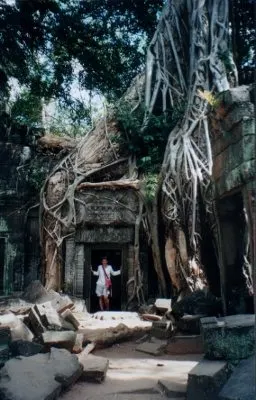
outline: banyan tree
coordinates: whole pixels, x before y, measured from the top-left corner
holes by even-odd
[[[167,295],[168,285],[178,292],[184,288],[193,291],[207,285],[207,275],[201,259],[201,239],[202,221],[207,221],[218,258],[218,224],[213,225],[215,213],[213,186],[211,182],[212,160],[209,120],[209,103],[213,103],[219,93],[237,84],[237,73],[229,46],[228,0],[168,0],[166,4],[147,52],[145,74],[134,81],[132,87],[120,102],[129,103],[131,116],[141,104],[145,111],[144,118],[141,122],[140,134],[147,128],[151,115],[167,115],[171,118],[177,107],[183,110],[183,114],[169,134],[165,152],[154,198],[149,204],[145,191],[145,177],[136,166],[136,158],[120,145],[119,137],[124,134],[116,120],[114,110],[110,111],[76,146],[55,168],[47,178],[41,192],[41,241],[43,254],[45,283],[47,288],[61,289],[63,270],[62,248],[65,240],[75,234],[77,226],[82,223],[84,216],[81,212],[82,201],[78,193],[94,188],[128,189],[134,191],[139,206],[133,210],[135,214],[134,223],[135,227],[134,244],[133,277],[127,283],[130,295],[129,301],[136,300],[143,304],[142,278],[141,267],[138,256],[140,230],[146,235],[152,249],[154,267],[158,277],[160,294]],[[119,199],[120,207],[130,206]],[[159,223],[161,218],[161,230]]]

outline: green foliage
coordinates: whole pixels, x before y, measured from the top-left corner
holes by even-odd
[[[11,104],[11,117],[12,121],[16,123],[21,125],[25,125],[29,127],[33,127],[41,125],[42,111],[42,103],[40,98],[34,95],[28,90],[23,90],[20,94],[18,98]]]
[[[145,111],[143,107],[139,107],[136,111],[132,113],[130,105],[125,102],[116,109],[116,117],[119,123],[122,134],[120,138],[113,138],[119,141],[123,150],[132,155],[136,156],[138,166],[143,172],[152,173],[158,172],[162,163],[168,137],[171,130],[176,124],[183,114],[184,110],[184,105],[178,105],[164,114],[156,115],[150,115],[146,127],[142,128]]]
[[[41,189],[47,173],[47,165],[43,165],[42,160],[36,158],[30,162],[29,165],[24,167],[25,168],[24,170],[26,174],[26,180],[30,186],[33,190],[38,193]]]
[[[155,197],[157,189],[158,183],[158,174],[154,173],[147,173],[145,176],[145,188],[144,190],[145,194],[145,198],[148,203],[151,203]]]
[[[68,100],[70,96],[70,88],[74,79],[78,79],[82,87],[91,90],[98,90],[111,97],[120,95],[140,69],[143,63],[147,39],[152,37],[157,21],[157,14],[164,0],[121,1],[105,0],[18,0],[13,4],[0,0],[0,39],[1,55],[0,78],[0,89],[3,93],[8,91],[8,79],[12,77],[17,78],[20,83],[29,86],[34,95],[43,96],[47,99],[53,97]]]

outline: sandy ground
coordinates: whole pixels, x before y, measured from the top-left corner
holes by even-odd
[[[135,342],[128,342],[116,345],[109,348],[96,351],[95,355],[108,358],[110,363],[106,379],[102,384],[79,382],[76,384],[67,392],[62,395],[61,400],[145,400],[160,400],[166,398],[160,392],[157,384],[158,380],[167,380],[182,384],[186,387],[188,372],[202,359],[202,355],[196,355],[174,356],[167,355],[155,357],[136,351],[135,349],[137,345]]]

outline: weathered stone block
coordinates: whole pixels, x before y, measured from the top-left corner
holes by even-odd
[[[42,338],[43,342],[46,347],[52,346],[60,348],[64,348],[70,350],[71,352],[73,348],[75,343],[76,338],[76,334],[74,332],[70,331],[63,331],[59,332],[53,331],[47,331],[42,334]]]
[[[39,353],[43,351],[43,347],[41,344],[27,341],[19,340],[12,342],[10,346],[10,351],[13,357],[22,356],[28,357]]]
[[[218,96],[218,99],[224,101],[222,102],[226,105],[231,105],[235,103],[248,102],[250,102],[250,86],[246,85],[240,85],[242,86],[235,87],[220,93]]]
[[[6,345],[8,346],[10,342],[11,338],[11,331],[9,327],[4,327],[0,326],[0,345],[3,346],[1,345]]]
[[[162,339],[166,339],[171,337],[173,333],[174,328],[172,322],[170,321],[165,321],[161,320],[159,321],[153,321],[152,326],[151,335],[157,338]]]
[[[35,310],[35,308],[31,308],[31,309],[28,316],[30,326],[32,327],[33,331],[34,332],[36,336],[38,336],[46,330],[42,323],[40,318]]]
[[[219,391],[223,386],[227,380],[231,372],[228,367],[226,362],[222,361],[213,361],[203,360],[191,370],[188,375],[187,396],[187,400],[217,400]]]
[[[155,340],[152,342],[145,342],[136,347],[136,351],[137,351],[149,354],[154,356],[158,356],[164,353],[166,349],[167,343],[166,341]]]
[[[171,310],[171,304],[172,300],[170,299],[158,298],[160,299],[156,299],[155,304],[154,304],[157,310],[163,313],[167,312],[167,311]]]
[[[185,399],[186,395],[187,387],[186,382],[181,383],[175,382],[176,381],[170,379],[168,380],[162,380],[162,379],[158,381],[158,387],[159,385],[161,391],[169,398],[174,399]]]
[[[6,328],[10,328],[11,338],[11,340],[25,340],[32,341],[34,337],[34,336],[27,326],[21,321],[18,317],[11,313],[6,313],[8,314],[1,315],[0,318],[0,324],[1,326]]]
[[[206,358],[211,359],[215,359],[234,360],[246,358],[253,354],[254,350],[254,326],[255,316],[251,314],[244,315],[236,315],[219,318],[214,323],[210,323],[202,317],[201,321],[202,333],[204,345],[204,350]]]
[[[255,357],[249,357],[251,358],[241,361],[235,369],[231,376],[226,383],[219,394],[219,398],[222,400],[255,400],[256,396],[255,375]]]
[[[73,325],[75,329],[78,329],[80,325],[80,323],[76,317],[74,315],[70,309],[66,309],[65,311],[61,313],[61,315],[65,320],[69,322]]]
[[[165,350],[166,353],[171,355],[178,354],[199,354],[203,353],[203,344],[202,337],[199,335],[177,335],[170,339],[169,340]]]
[[[30,303],[36,303],[47,296],[48,292],[47,291],[44,287],[40,281],[32,281],[25,289],[24,294],[23,292],[22,298],[26,301]]]
[[[62,349],[51,349],[51,354],[39,354],[29,357],[20,357],[9,360],[0,371],[0,396],[1,400],[53,400],[58,397],[62,389],[67,387],[75,382],[80,376],[82,372],[82,367],[79,363],[77,357]]]
[[[179,331],[192,334],[200,334],[200,319],[204,317],[206,317],[205,316],[201,314],[197,315],[192,315],[186,314],[178,321],[177,322],[177,327]]]
[[[90,354],[85,357],[79,357],[79,361],[82,365],[83,367],[83,371],[81,376],[80,379],[84,381],[95,381],[99,383],[100,383],[105,379],[109,364],[109,360],[105,358],[101,357],[98,357]]]

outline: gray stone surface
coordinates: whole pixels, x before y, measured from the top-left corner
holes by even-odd
[[[158,321],[153,321],[152,326],[151,335],[159,339],[166,339],[171,337],[173,333],[174,328],[172,322],[167,320],[162,320]]]
[[[75,343],[76,337],[76,333],[71,331],[62,331],[58,332],[54,331],[47,331],[42,334],[42,340],[45,346],[52,346],[67,349],[71,351],[73,348]]]
[[[160,380],[158,381],[158,385],[163,393],[169,398],[176,398],[174,399],[183,398],[181,399],[185,398],[186,394],[187,388],[186,382],[181,383],[177,382],[172,381],[174,380],[168,379],[170,380],[164,379],[166,380]]]
[[[187,400],[217,400],[219,391],[223,386],[227,380],[230,374],[230,371],[226,362],[222,361],[215,361],[203,360],[190,371],[188,375],[187,396]]]
[[[66,388],[78,379],[82,372],[82,368],[78,361],[77,357],[62,349],[52,349],[50,354],[39,354],[29,357],[22,357],[9,360],[0,371],[0,396],[1,400],[53,400],[57,398],[63,388]]]
[[[52,304],[49,300],[48,302],[36,305],[35,306],[35,310],[37,313],[43,325],[49,330],[61,330],[63,327],[62,320],[59,315],[57,311],[53,308]]]
[[[250,357],[249,359],[243,360],[238,365],[229,379],[221,391],[219,396],[221,400],[256,400],[255,371],[255,357]]]
[[[0,326],[0,345],[9,345],[11,338],[11,332],[9,327],[4,327]]]
[[[73,325],[75,329],[78,329],[80,325],[80,323],[76,317],[75,316],[70,309],[66,309],[65,311],[61,313],[61,316],[67,321]]]
[[[81,376],[80,379],[84,381],[94,381],[100,383],[105,379],[107,371],[109,364],[109,360],[103,357],[93,356],[95,355],[88,354],[87,356],[79,357],[79,362],[81,363],[83,367],[83,371]]]
[[[164,341],[156,340],[158,341],[149,342],[145,342],[136,347],[136,351],[137,351],[149,354],[154,356],[158,356],[164,353],[166,348],[167,343],[168,342]]]
[[[32,329],[35,335],[38,336],[46,330],[46,329],[42,323],[42,322],[38,314],[35,309],[35,307],[32,307],[30,311],[28,317],[28,322]]]
[[[159,298],[158,300],[157,298],[154,305],[158,311],[162,312],[166,312],[170,310],[171,310],[171,304],[172,300],[171,299]]]
[[[34,336],[27,326],[21,321],[18,317],[11,313],[6,313],[8,314],[0,315],[0,325],[3,327],[8,327],[10,328],[11,338],[12,341],[17,340],[25,340],[32,341],[34,337]]]
[[[200,334],[200,319],[206,316],[202,315],[203,314],[195,315],[185,314],[181,319],[177,321],[177,326],[178,330],[185,333],[196,334]]]
[[[39,353],[42,352],[43,348],[42,344],[27,341],[19,340],[15,341],[13,341],[10,346],[10,351],[13,357],[22,356],[28,357]]]
[[[166,353],[169,354],[173,355],[178,354],[199,354],[203,353],[203,345],[202,336],[200,335],[176,335],[169,339],[168,342],[166,349]]]
[[[246,358],[252,355],[254,351],[255,342],[254,335],[254,326],[255,316],[251,314],[246,314],[244,315],[234,315],[220,318],[210,321],[204,318],[201,319],[201,323],[205,356],[209,359],[215,359],[234,360]]]

